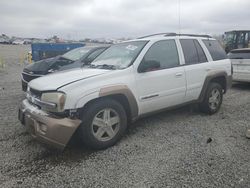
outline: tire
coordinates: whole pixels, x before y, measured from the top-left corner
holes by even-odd
[[[249,140],[250,138],[250,130],[249,128],[246,132],[246,136]]]
[[[217,83],[210,83],[208,87],[204,98],[202,102],[199,106],[200,110],[203,112],[211,115],[217,113],[219,110],[221,106],[223,99],[223,90],[221,85]]]
[[[87,108],[82,114],[82,122],[78,130],[78,135],[79,139],[83,142],[86,147],[93,149],[104,149],[114,145],[116,143],[121,139],[127,128],[127,116],[125,111],[122,105],[118,102],[114,100],[110,99],[102,99],[90,104]]]

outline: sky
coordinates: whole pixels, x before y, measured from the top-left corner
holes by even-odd
[[[62,38],[71,39],[98,38],[107,38],[136,37],[154,33],[168,32],[204,34],[222,34],[226,31],[230,30],[245,29],[250,29],[250,0],[73,0],[0,0],[0,34],[4,33],[10,36],[33,37],[47,38],[56,35]]]

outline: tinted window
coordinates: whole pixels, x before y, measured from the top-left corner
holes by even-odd
[[[214,40],[203,40],[203,41],[211,55],[213,60],[215,61],[225,59],[227,58],[226,54],[222,47],[220,45],[218,41]]]
[[[234,51],[234,53],[230,52],[228,55],[228,58],[231,59],[250,59],[250,53],[239,52],[235,53]]]
[[[164,41],[159,41],[153,44],[147,52],[144,57],[142,63],[151,62],[155,62],[159,64],[161,66],[157,69],[163,69],[175,67],[179,65],[179,59],[176,44],[174,40],[166,40]]]
[[[183,51],[185,60],[185,64],[194,64],[199,63],[199,60],[197,52],[195,45],[194,40],[187,39],[184,39],[180,40],[180,41]]]
[[[207,59],[205,54],[202,48],[197,40],[194,40],[195,48],[196,46],[199,61],[199,63],[202,63],[207,62]]]

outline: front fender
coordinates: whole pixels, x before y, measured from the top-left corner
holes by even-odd
[[[80,98],[75,105],[75,107],[76,109],[84,107],[86,103],[88,103],[90,101],[99,97],[99,90],[97,91],[95,91],[83,96],[83,97]]]
[[[77,109],[84,107],[89,101],[102,97],[106,97],[114,95],[122,95],[126,97],[130,110],[132,118],[133,119],[135,119],[138,115],[138,105],[136,100],[133,94],[129,88],[125,85],[113,85],[111,86],[106,86],[90,93],[80,98],[77,102],[75,106],[76,110]]]

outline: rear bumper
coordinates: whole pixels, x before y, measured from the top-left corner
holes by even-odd
[[[52,146],[62,150],[66,146],[73,134],[80,124],[82,122],[79,120],[74,120],[67,118],[61,118],[52,116],[41,110],[32,105],[25,99],[20,105],[18,117],[22,124],[24,124],[27,128],[27,129],[34,138],[44,143]]]
[[[250,82],[250,71],[249,73],[235,72],[234,71],[233,77],[233,81],[246,82]]]

